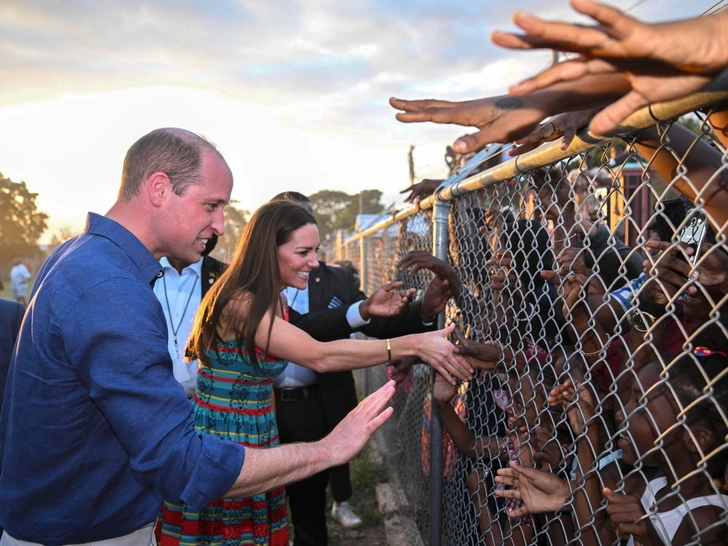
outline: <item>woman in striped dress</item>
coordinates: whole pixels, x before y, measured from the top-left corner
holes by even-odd
[[[310,271],[319,265],[316,257],[319,239],[315,218],[309,211],[295,203],[279,201],[265,204],[252,217],[239,241],[233,263],[209,291],[199,308],[190,341],[192,351],[199,361],[197,390],[193,399],[195,430],[200,435],[209,434],[254,448],[263,448],[279,445],[278,433],[271,401],[273,380],[291,359],[318,372],[345,370],[370,366],[411,355],[419,357],[449,378],[467,379],[473,371],[464,358],[453,354],[453,346],[446,338],[453,328],[382,341],[342,340],[321,344],[288,323],[287,305],[280,293],[286,285],[305,290]],[[248,498],[226,498],[215,501],[200,512],[178,502],[165,502],[160,526],[162,546],[190,546],[200,544],[225,546],[250,545],[284,546],[288,544],[285,491],[280,488]],[[387,301],[379,303],[375,315],[397,314],[407,303],[407,293],[393,291]]]

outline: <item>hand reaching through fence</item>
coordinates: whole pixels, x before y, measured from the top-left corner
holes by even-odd
[[[415,292],[415,289],[400,290],[404,283],[400,281],[396,281],[381,286],[359,305],[359,311],[361,316],[365,321],[373,317],[386,317],[398,315],[406,309],[410,302],[410,299]]]
[[[428,320],[434,321],[441,312],[445,310],[448,302],[452,295],[449,282],[436,275],[428,284],[424,292],[421,303],[421,310],[422,316]]]
[[[424,179],[419,182],[411,185],[407,188],[399,192],[402,194],[410,192],[408,196],[407,195],[404,202],[413,203],[417,203],[433,194],[444,180],[442,179]]]
[[[518,146],[508,151],[508,156],[517,156],[532,150],[547,142],[550,142],[562,138],[560,149],[565,151],[573,140],[578,130],[588,125],[599,109],[588,109],[579,111],[562,113],[551,117],[537,128],[531,134],[513,141]]]
[[[413,365],[419,363],[419,359],[417,357],[407,356],[387,363],[388,369],[388,378],[394,381],[398,384],[402,382],[409,374]]]
[[[607,501],[607,506],[606,511],[610,518],[614,530],[621,539],[626,540],[631,536],[644,546],[648,546],[653,544],[648,532],[644,509],[638,497],[616,492],[609,488],[603,488],[603,494]]]
[[[567,379],[563,384],[555,387],[552,390],[547,400],[551,407],[559,405],[565,408],[573,431],[577,435],[582,433],[590,420],[594,417],[595,411],[597,404],[594,395],[587,384],[578,381],[574,381]]]
[[[503,349],[498,343],[482,343],[472,340],[466,338],[459,329],[455,329],[454,333],[457,343],[454,349],[455,354],[465,357],[473,368],[480,369],[491,369],[495,368],[503,356]]]
[[[524,504],[519,510],[508,513],[509,518],[514,519],[529,513],[533,514],[549,512],[554,512],[561,509],[565,504],[571,492],[568,483],[551,472],[536,469],[510,462],[510,468],[499,469],[494,482],[511,487],[508,489],[496,489],[495,495],[499,497],[521,500]]]
[[[693,271],[686,261],[676,258],[664,264],[666,268],[672,265],[677,269],[679,277],[675,281],[678,286],[683,286],[690,278],[695,282],[686,287],[685,294],[695,295],[701,292],[700,286],[705,289],[718,301],[728,292],[728,255],[721,245],[709,243],[703,243],[701,255]],[[649,240],[644,245],[649,249],[655,251],[665,251],[674,245],[668,242]]]
[[[410,268],[410,273],[414,274],[422,270],[428,270],[442,279],[447,281],[452,294],[455,298],[459,297],[462,289],[462,284],[458,276],[452,267],[448,264],[426,251],[420,250],[412,250],[397,262],[397,269],[402,272]]]
[[[578,11],[593,18],[599,26],[589,27],[567,23],[546,21],[526,12],[519,11],[514,14],[514,22],[527,33],[522,35],[498,31],[492,34],[493,43],[511,49],[550,49],[580,53],[580,58],[560,63],[510,89],[511,94],[520,95],[550,88],[555,84],[575,80],[590,74],[625,74],[631,88],[630,92],[595,116],[591,123],[592,130],[599,134],[605,134],[614,129],[630,114],[652,103],[678,98],[703,89],[728,65],[728,42],[725,31],[728,21],[728,13],[722,12],[714,16],[657,24],[644,24],[614,8],[588,0],[572,0],[572,6]]]

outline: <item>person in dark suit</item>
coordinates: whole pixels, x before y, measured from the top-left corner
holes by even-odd
[[[24,306],[18,302],[0,298],[0,406],[1,408],[11,358],[14,348],[15,342],[18,336],[24,312]]]
[[[216,280],[221,276],[227,266],[227,264],[209,256],[216,245],[219,236],[214,235],[208,240],[201,259],[192,264],[176,259],[161,258],[160,263],[164,269],[165,275],[154,284],[154,291],[162,306],[167,321],[168,337],[168,349],[172,358],[175,377],[185,389],[188,399],[194,394],[197,384],[197,361],[185,362],[186,345],[191,329],[193,320],[200,303]]]
[[[287,294],[291,323],[322,341],[347,338],[357,330],[370,337],[386,338],[435,329],[437,315],[449,297],[449,292],[427,291],[440,296],[411,304],[402,314],[391,317],[374,317],[369,315],[366,296],[351,271],[320,262],[319,267],[311,271],[307,290],[288,289]],[[290,362],[275,384],[276,413],[281,443],[291,443],[320,439],[330,432],[357,403],[357,395],[351,371],[322,373],[318,374]],[[321,545],[327,543],[326,504],[326,489],[329,482],[334,500],[333,516],[346,527],[355,527],[362,522],[352,511],[348,501],[353,496],[348,464],[323,472],[286,487],[294,530],[294,546]],[[310,200],[298,192],[286,192],[271,199],[295,201],[312,211]]]
[[[18,302],[0,298],[0,409],[2,405],[9,367],[14,348],[15,342],[18,336],[24,312],[24,306]],[[0,537],[3,533],[3,529],[0,526]]]

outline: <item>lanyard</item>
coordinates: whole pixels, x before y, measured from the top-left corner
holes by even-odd
[[[165,299],[167,305],[167,309],[169,314],[169,321],[172,328],[175,350],[178,354],[178,340],[177,335],[180,329],[182,322],[183,321],[189,304],[192,296],[196,287],[196,282],[193,282],[192,287],[190,291],[183,311],[180,319],[175,329],[174,324],[172,320],[172,315],[167,292],[166,280],[165,276],[162,277],[164,285]]]

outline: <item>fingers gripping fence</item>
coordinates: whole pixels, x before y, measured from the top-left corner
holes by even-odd
[[[583,131],[565,153],[554,143],[462,180],[452,177],[432,197],[356,236],[338,249],[340,256],[360,264],[367,292],[395,278],[423,293],[433,273],[399,271],[395,263],[412,249],[432,251],[450,265],[463,283],[459,296],[452,298],[445,314],[469,338],[463,344],[476,370],[471,380],[453,388],[421,363],[396,388],[394,415],[381,432],[392,473],[403,498],[403,515],[413,522],[410,544],[489,545],[725,544],[728,539],[728,498],[725,490],[728,458],[728,337],[725,307],[728,291],[728,248],[725,237],[728,214],[728,156],[720,132],[726,117],[715,104],[726,96],[702,94],[680,102],[654,106],[629,118],[620,140],[603,140]],[[364,390],[369,393],[387,380],[387,370],[382,367],[365,371]],[[674,119],[691,111],[692,131]]]

